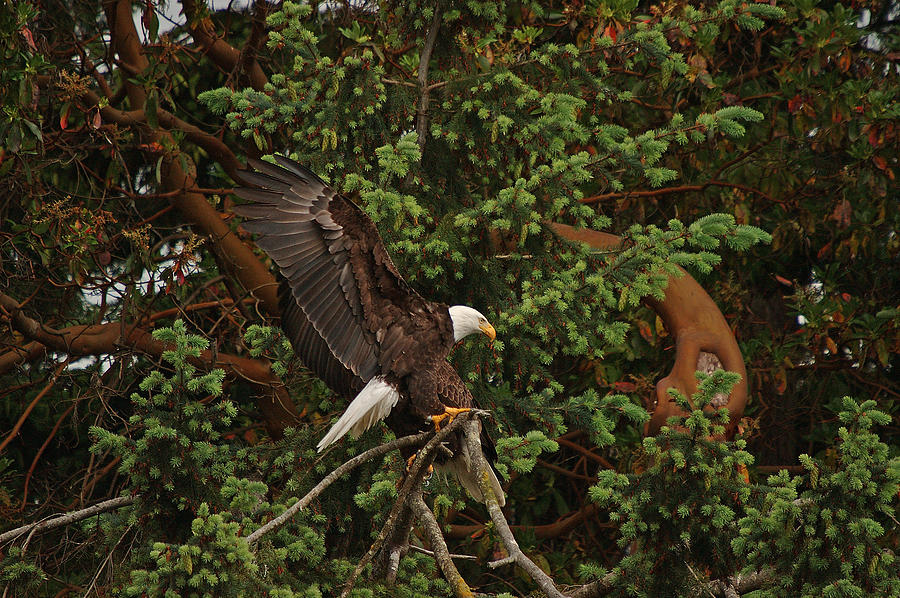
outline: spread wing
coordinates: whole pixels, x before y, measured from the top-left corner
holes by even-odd
[[[407,285],[394,266],[372,221],[354,203],[338,194],[306,168],[282,156],[274,156],[279,165],[254,160],[250,162],[257,171],[242,171],[241,178],[257,187],[237,188],[235,194],[254,203],[235,206],[234,211],[248,219],[242,226],[258,235],[257,244],[275,261],[284,279],[282,301],[282,324],[301,360],[335,390],[346,395],[362,387],[378,374],[408,375],[424,359],[447,355],[453,343],[452,325],[446,305],[427,301]]]

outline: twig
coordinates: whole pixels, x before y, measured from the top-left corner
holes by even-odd
[[[602,456],[595,453],[583,446],[568,439],[558,438],[557,442],[563,446],[570,448],[601,464],[605,468],[614,470],[615,468],[609,461]]]
[[[407,436],[379,446],[372,448],[349,460],[334,470],[324,478],[304,496],[281,514],[256,530],[247,537],[248,543],[254,544],[264,535],[279,528],[300,511],[307,506],[329,486],[345,474],[351,471],[363,463],[396,449],[417,445],[426,440],[431,433],[427,432],[416,435]]]
[[[28,488],[30,480],[34,472],[41,457],[58,431],[66,417],[75,409],[77,402],[73,402],[57,420],[55,425],[36,454],[26,475],[23,486],[23,497],[20,510],[24,510],[27,504]]]
[[[517,561],[515,556],[507,556],[507,557],[494,561],[488,562],[488,567],[492,569],[498,568],[509,564],[513,564]]]
[[[708,584],[705,584],[688,562],[684,562],[688,570],[698,583],[699,584],[698,588],[710,595],[710,598],[716,598]]]
[[[0,543],[10,541],[27,532],[31,535],[73,523],[100,513],[116,509],[133,504],[138,497],[120,497],[108,500],[83,509],[49,518],[43,521],[19,527],[0,534]]]
[[[105,567],[112,559],[115,551],[134,526],[134,524],[130,524],[111,550],[98,569],[92,579],[87,589],[81,598],[87,598],[91,592]]]
[[[496,496],[493,490],[488,472],[488,466],[480,442],[480,431],[477,422],[469,421],[465,424],[463,442],[466,444],[473,468],[488,511],[498,533],[508,553],[515,563],[529,575],[546,595],[552,598],[565,598],[563,594],[557,589],[552,579],[524,554],[518,544],[500,507]]]
[[[59,376],[65,367],[69,365],[70,359],[66,358],[56,369],[55,372],[51,375],[48,383],[35,397],[26,408],[15,424],[12,430],[4,440],[0,444],[0,453],[16,437],[27,419],[37,404],[54,386]]]
[[[412,550],[428,556],[435,557],[435,552],[416,545],[410,545],[410,549]],[[450,553],[449,555],[451,559],[470,560],[476,560],[479,558],[473,555],[456,554]]]

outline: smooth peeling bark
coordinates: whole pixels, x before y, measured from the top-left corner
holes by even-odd
[[[747,372],[743,358],[733,333],[717,305],[693,277],[684,271],[682,277],[670,277],[663,302],[647,296],[643,301],[658,314],[675,341],[676,353],[675,362],[669,374],[657,382],[655,404],[651,418],[645,427],[645,435],[655,435],[670,416],[685,415],[666,392],[673,387],[688,398],[697,392],[696,370],[708,371],[718,363],[722,369],[738,373],[742,378],[733,388],[726,402],[721,405],[729,409],[730,423],[726,430],[726,437],[731,438],[744,411],[748,396]],[[613,249],[622,245],[622,238],[616,235],[550,222],[551,229],[563,238],[584,243],[595,249]]]

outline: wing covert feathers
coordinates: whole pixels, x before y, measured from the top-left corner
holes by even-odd
[[[316,449],[320,452],[349,432],[355,438],[388,415],[399,399],[399,391],[380,376],[375,376],[353,400],[339,419],[319,442]]]

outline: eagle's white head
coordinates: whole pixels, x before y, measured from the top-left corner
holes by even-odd
[[[449,308],[450,316],[453,324],[454,338],[455,342],[458,342],[467,336],[474,333],[482,332],[492,340],[496,338],[496,331],[483,314],[470,307],[461,305],[456,305]]]

